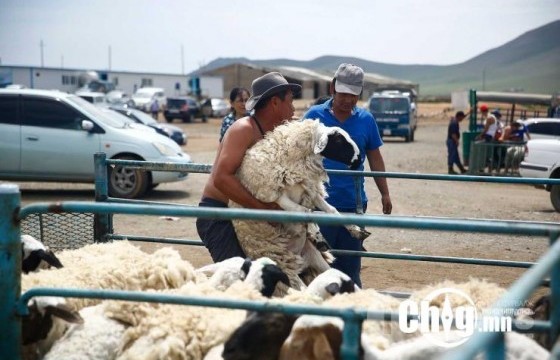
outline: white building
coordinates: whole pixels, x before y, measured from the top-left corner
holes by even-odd
[[[40,67],[14,66],[2,65],[0,69],[0,87],[12,84],[18,84],[37,89],[55,89],[71,93],[75,92],[89,80],[96,77],[100,80],[107,81],[114,84],[115,88],[131,94],[137,89],[143,87],[159,87],[165,89],[166,96],[185,95],[191,91],[189,84],[189,76],[178,74],[145,73],[101,70],[93,71],[82,69],[71,69]],[[224,93],[223,79],[218,76],[200,76],[200,84],[201,96],[224,98]]]

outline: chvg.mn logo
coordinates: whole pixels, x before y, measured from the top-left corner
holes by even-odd
[[[453,347],[464,343],[474,333],[475,329],[482,332],[504,331],[511,331],[512,325],[512,317],[486,315],[479,317],[474,303],[470,297],[462,291],[452,288],[443,288],[430,293],[418,303],[411,300],[404,300],[399,307],[399,329],[405,333],[413,333],[419,331],[430,339],[434,344],[445,347]],[[443,306],[439,307],[429,304],[440,295],[444,296]],[[450,297],[462,299],[462,305],[453,307]],[[416,315],[419,319],[408,319],[408,315]]]

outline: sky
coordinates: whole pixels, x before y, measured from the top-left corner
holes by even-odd
[[[158,73],[187,74],[220,57],[244,57],[254,60],[282,58],[298,60],[309,60],[326,55],[357,57],[372,61],[394,64],[421,64],[446,65],[460,63],[512,40],[530,30],[560,19],[560,0],[300,0],[226,0],[193,1],[189,0],[0,0],[0,65],[11,65]]]

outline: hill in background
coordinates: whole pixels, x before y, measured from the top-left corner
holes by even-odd
[[[234,63],[250,63],[262,66],[296,66],[310,69],[334,72],[341,62],[351,62],[361,67],[367,72],[375,73],[399,79],[408,80],[420,84],[420,97],[449,97],[452,91],[472,89],[491,91],[520,91],[528,93],[560,93],[560,19],[528,32],[501,46],[485,52],[463,63],[451,65],[398,65],[375,62],[353,57],[328,55],[308,61],[299,61],[287,59],[255,60],[244,58],[218,58],[196,72],[217,68]]]

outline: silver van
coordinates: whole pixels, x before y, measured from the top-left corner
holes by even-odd
[[[184,164],[191,162],[191,158],[172,140],[138,124],[134,125],[121,115],[101,109],[75,95],[56,91],[24,89],[0,89],[0,180],[17,181],[94,182],[94,162],[93,157],[96,152],[105,152],[108,159],[124,159],[169,162]],[[109,192],[112,197],[138,198],[160,183],[184,180],[188,174],[177,172],[151,172],[117,166],[109,171]]]

